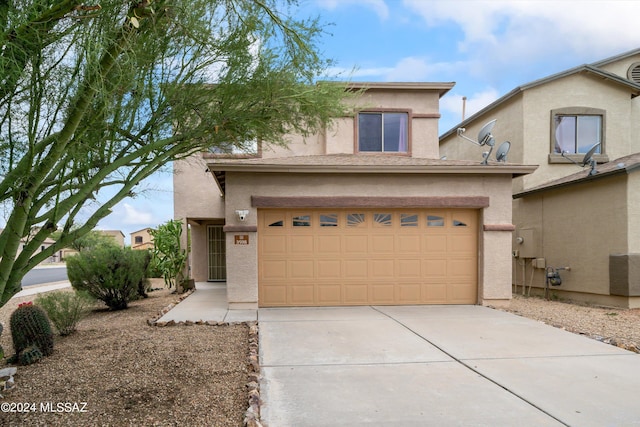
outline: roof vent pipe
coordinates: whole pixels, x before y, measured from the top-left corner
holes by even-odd
[[[466,111],[466,102],[467,98],[468,97],[464,96],[462,98],[462,121],[466,120],[465,119]]]

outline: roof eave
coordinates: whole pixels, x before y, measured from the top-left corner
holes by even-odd
[[[592,181],[623,174],[628,174],[640,170],[640,164],[636,164],[631,166],[614,169],[603,172],[599,172],[594,175],[589,175],[569,181],[554,183],[524,191],[513,195],[513,199],[523,198],[524,197],[535,194],[549,191],[578,184]]]
[[[520,176],[532,173],[537,169],[538,165],[507,165],[503,164],[475,165],[357,165],[317,165],[301,164],[297,165],[289,164],[285,165],[275,164],[227,164],[213,163],[208,165],[209,170],[213,173],[217,171],[234,172],[293,173],[339,173],[362,174],[366,173],[405,174],[508,174],[515,176]]]

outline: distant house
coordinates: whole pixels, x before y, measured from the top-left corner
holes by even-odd
[[[119,230],[96,230],[99,232],[104,235],[108,236],[114,239],[115,243],[120,247],[124,247],[125,246],[124,239],[125,237],[123,232]]]
[[[498,144],[508,139],[513,145],[507,161],[519,163],[540,165],[534,173],[513,179],[513,222],[516,227],[512,241],[512,281],[518,290],[524,285],[540,293],[546,285],[546,279],[549,268],[568,267],[572,269],[561,272],[562,284],[551,288],[558,297],[612,306],[640,308],[640,200],[637,193],[637,171],[640,164],[640,48],[595,63],[582,65],[520,86],[442,135],[440,139],[440,153],[450,159],[480,159],[483,148],[468,144],[457,135],[457,128],[465,128],[468,136],[475,136],[483,124],[497,118],[493,134]],[[588,150],[595,145],[596,174],[590,174],[590,166],[581,169],[570,161],[582,163]]]
[[[130,233],[131,239],[131,248],[135,250],[153,249],[154,246],[153,241],[153,237],[150,232],[151,228],[146,228]]]
[[[44,263],[60,262],[63,258],[63,251],[58,251],[52,256],[46,259]],[[40,248],[40,251],[43,251],[55,243],[55,240],[50,238],[46,238],[43,242]],[[20,240],[20,244],[17,255],[21,253],[23,249],[28,242],[26,238]],[[0,233],[4,230],[0,229]]]

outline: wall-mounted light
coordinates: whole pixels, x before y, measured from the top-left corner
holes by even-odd
[[[237,210],[235,211],[237,218],[241,221],[245,221],[247,217],[249,214],[249,210]]]

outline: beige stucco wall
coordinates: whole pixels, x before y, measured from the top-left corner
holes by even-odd
[[[224,202],[219,189],[211,173],[208,172],[206,162],[199,153],[186,159],[175,161],[173,166],[174,170],[173,178],[174,196],[174,219],[197,218],[224,218]]]
[[[397,197],[408,196],[490,196],[490,206],[480,212],[479,261],[479,302],[485,304],[501,303],[510,298],[511,287],[510,252],[511,231],[482,231],[482,224],[511,224],[511,175],[495,176],[448,175],[396,175],[388,176],[365,174],[341,174],[331,175],[313,174],[227,173],[226,225],[257,226],[257,210],[251,204],[251,195],[270,196],[326,196],[330,197],[347,196]],[[234,308],[257,307],[258,289],[257,232],[227,232],[227,294],[230,306]],[[235,209],[249,209],[250,213],[245,222],[239,222],[235,216]],[[234,245],[235,234],[249,235],[249,245]]]
[[[544,258],[547,266],[560,267],[568,266],[572,270],[560,272],[564,283],[553,290],[592,294],[591,301],[595,302],[599,296],[609,295],[609,254],[628,254],[630,248],[627,227],[629,217],[627,209],[627,175],[623,174],[603,179],[579,184],[518,199],[514,205],[515,236],[519,235],[522,229],[532,228],[535,234],[533,243],[538,249],[535,253],[535,257]],[[526,285],[532,284],[534,288],[544,288],[545,284],[544,270],[536,269],[532,276],[531,263],[528,259],[524,276]],[[523,259],[518,259],[513,261],[519,265],[514,268],[514,280],[518,285],[522,285]],[[518,249],[519,245],[514,242],[514,248]],[[583,297],[584,301],[590,297]]]
[[[549,163],[549,156],[551,149],[551,110],[567,107],[588,107],[606,110],[605,139],[605,152],[610,160],[640,151],[640,120],[634,119],[640,112],[640,101],[632,100],[627,89],[589,74],[584,73],[571,75],[541,85],[526,89],[485,114],[475,119],[472,124],[466,126],[465,136],[475,139],[478,132],[483,125],[493,119],[497,121],[492,133],[496,138],[496,146],[506,139],[512,143],[508,158],[509,162],[540,166],[533,174],[514,179],[513,188],[514,193],[522,191],[579,171],[578,167],[569,163],[565,164]],[[448,159],[477,159],[482,160],[481,153],[489,147],[478,147],[453,134],[442,140],[440,147],[441,155],[446,155]]]
[[[466,125],[464,135],[476,142],[478,133],[484,125],[492,120],[497,120],[492,132],[496,140],[495,149],[490,158],[491,161],[495,161],[495,151],[502,142],[511,141],[511,148],[508,155],[508,163],[522,163],[524,146],[522,103],[522,95],[518,94],[500,105],[487,114],[481,115],[470,124]],[[476,160],[480,163],[483,159],[482,153],[489,150],[488,146],[477,146],[454,133],[442,140],[440,147],[440,156],[446,156],[448,160]]]

